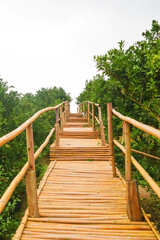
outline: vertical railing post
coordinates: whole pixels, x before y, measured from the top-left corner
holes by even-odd
[[[35,164],[34,155],[34,148],[33,135],[33,131],[32,124],[26,128],[27,146],[28,157],[29,167],[25,177],[26,185],[27,200],[29,213],[29,216],[32,217],[36,218],[39,217],[38,201],[37,197],[37,193],[36,176]]]
[[[65,124],[67,121],[67,102],[65,102]]]
[[[130,133],[130,124],[127,122],[125,122],[125,151],[126,149],[125,156],[125,176],[126,182],[127,198],[127,202],[128,214],[131,221],[141,221],[142,219],[142,215],[140,203],[138,188],[138,185],[136,180],[132,180],[131,165],[131,152]]]
[[[63,118],[63,113],[62,104],[60,107],[60,114],[61,126],[61,130],[63,130],[63,123],[64,125]]]
[[[59,147],[59,108],[57,108],[56,111],[56,147]]]
[[[111,154],[112,167],[113,177],[116,177],[117,176],[116,171],[115,163],[114,152],[113,137],[113,132],[112,117],[112,103],[108,103],[107,106],[108,123],[108,135],[109,151],[110,156]]]
[[[68,117],[70,113],[70,104],[68,102]]]
[[[130,136],[130,124],[126,122],[125,123],[125,147],[126,151],[125,158],[125,177],[126,181],[130,181],[132,180],[131,171],[131,151]]]
[[[88,125],[90,126],[90,103],[88,101],[88,113],[87,111],[88,115],[87,117],[88,121]]]
[[[98,108],[99,117],[100,125],[100,130],[102,145],[105,146],[106,146],[105,138],[104,131],[103,122],[101,112],[101,108],[99,105]]]
[[[83,113],[85,119],[85,104],[83,102]]]
[[[94,108],[94,104],[92,102],[92,126],[94,132],[95,130],[95,115]]]

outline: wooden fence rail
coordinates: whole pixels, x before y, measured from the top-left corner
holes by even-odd
[[[145,170],[136,160],[132,155],[131,157],[131,151],[153,158],[160,161],[160,158],[131,148],[130,133],[130,124],[149,134],[150,134],[159,139],[160,139],[160,132],[159,130],[147,125],[137,121],[129,117],[124,116],[113,108],[111,103],[107,103],[108,121],[108,135],[109,151],[111,158],[112,162],[112,166],[113,176],[116,177],[116,171],[114,155],[114,150],[113,146],[114,144],[121,149],[125,156],[125,177],[127,189],[128,209],[128,213],[131,219],[131,220],[138,221],[142,218],[142,214],[139,199],[137,184],[136,180],[132,180],[132,171],[131,164],[133,164],[148,183],[156,194],[160,197],[160,187],[156,183]],[[100,127],[102,145],[106,145],[105,141],[104,130],[100,105],[87,101],[85,101],[79,105],[79,113],[87,117],[90,122],[89,116],[91,116],[92,125],[95,129],[95,119]],[[125,140],[125,146],[122,145],[117,141],[113,139],[112,115],[114,115],[124,121],[123,123]],[[98,107],[98,116],[95,115],[95,106]],[[90,112],[90,106],[92,106],[92,112]]]
[[[79,113],[83,115],[83,116],[87,118],[89,127],[91,125],[92,125],[93,129],[94,131],[95,129],[95,120],[96,120],[100,127],[100,132],[102,144],[104,147],[106,144],[104,130],[102,116],[101,112],[101,108],[100,105],[89,101],[86,101],[80,104],[79,105]],[[97,107],[98,112],[98,116],[95,116],[95,107]],[[92,112],[90,112],[90,109],[92,105]],[[91,120],[90,119],[90,115],[92,116]],[[91,121],[91,123],[89,122]]]
[[[28,161],[21,170],[12,181],[0,200],[0,213],[2,212],[9,200],[12,195],[12,194],[17,186],[24,176],[26,176],[26,187],[27,197],[29,216],[35,217],[39,217],[39,212],[37,200],[36,174],[35,163],[36,158],[37,158],[48,143],[56,128],[56,145],[59,146],[59,125],[60,123],[62,129],[68,117],[70,111],[68,102],[66,101],[54,107],[52,107],[46,108],[41,110],[36,113],[29,119],[16,129],[8,134],[0,138],[0,146],[1,146],[15,138],[26,129],[27,143]],[[56,110],[56,121],[55,128],[52,129],[46,139],[35,153],[34,152],[34,138],[33,134],[32,123],[42,114],[52,110]],[[60,112],[60,117],[59,115]]]
[[[137,121],[136,120],[129,117],[124,116],[120,113],[113,109],[111,103],[108,103],[107,106],[108,110],[108,114],[113,114],[119,118],[124,121],[123,127],[124,127],[125,142],[125,146],[122,145],[117,141],[113,139],[112,134],[113,130],[112,125],[112,117],[108,117],[108,126],[109,142],[109,146],[111,149],[114,143],[118,148],[120,148],[125,155],[125,177],[127,189],[128,208],[128,212],[131,219],[132,220],[138,221],[141,217],[141,211],[139,199],[138,191],[137,187],[134,187],[135,181],[132,181],[131,163],[135,166],[140,173],[148,183],[156,194],[160,197],[160,188],[156,183],[145,170],[136,160],[132,155],[131,157],[131,151],[132,151],[148,156],[152,157],[156,159],[160,159],[159,158],[133,149],[131,149],[130,136],[130,124],[153,136],[154,136],[159,139],[160,139],[160,132],[159,130],[147,125]],[[135,189],[137,190],[132,190]]]

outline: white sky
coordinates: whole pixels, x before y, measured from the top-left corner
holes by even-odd
[[[3,80],[14,86],[17,91],[23,93],[30,92],[34,93],[42,87],[47,88],[55,86],[64,88],[67,93],[71,93],[71,97],[76,98],[85,86],[85,81],[93,78],[97,72],[93,58],[94,55],[104,54],[110,49],[118,46],[119,40],[125,40],[127,47],[136,41],[141,39],[141,33],[146,29],[150,29],[152,20],[160,20],[160,0],[0,0],[0,74]],[[72,111],[77,111],[73,102],[72,107]]]

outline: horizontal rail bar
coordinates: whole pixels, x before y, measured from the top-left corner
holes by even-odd
[[[28,169],[29,165],[29,162],[27,162],[23,167],[21,170],[12,181],[11,183],[5,192],[0,200],[0,213],[1,213],[8,202],[11,196],[15,189],[26,173]],[[42,151],[48,143],[50,139],[54,132],[55,128],[53,128],[50,132],[43,144],[41,145],[34,155],[34,160],[39,156]]]
[[[10,141],[16,137],[21,133],[31,124],[42,114],[46,112],[51,110],[55,110],[60,107],[60,106],[64,104],[64,102],[54,107],[49,107],[41,110],[36,113],[30,118],[20,126],[19,127],[8,134],[0,138],[0,147],[4,145],[6,143]]]
[[[41,145],[34,155],[34,160],[36,160],[36,159],[40,154],[48,143],[53,134],[55,130],[55,128],[53,128],[50,132],[43,144]]]
[[[145,170],[136,160],[132,155],[131,158],[132,163],[137,169],[148,183],[154,191],[158,196],[159,198],[160,196],[160,188],[157,184],[152,178]],[[126,153],[126,151],[125,147],[118,142],[119,141],[113,140],[114,144],[121,149],[124,154]]]
[[[93,104],[98,107],[101,105],[99,104],[88,101],[85,101],[81,104],[86,103],[88,103]]]
[[[159,130],[149,126],[149,125],[144,124],[137,121],[129,117],[124,116],[120,113],[118,112],[114,109],[112,109],[112,113],[116,116],[120,118],[120,119],[125,121],[142,130],[147,133],[152,135],[158,138],[159,140],[160,138],[160,132]]]
[[[23,217],[21,222],[15,234],[12,239],[13,240],[20,240],[21,236],[27,221],[28,217],[28,207],[25,212],[25,213],[24,217]],[[43,176],[42,180],[40,182],[39,187],[37,191],[37,197],[39,198],[41,191],[42,191],[45,184],[49,175],[54,167],[56,163],[56,161],[54,161],[51,166],[52,167],[48,168],[46,172],[47,174]]]
[[[100,122],[96,116],[95,117],[95,118],[98,123],[99,125],[100,123]]]
[[[131,149],[131,151],[145,156],[158,160],[160,160],[160,158],[146,153],[133,149]]]
[[[29,165],[29,162],[27,162],[23,167],[21,170],[12,181],[11,183],[5,192],[0,200],[0,213],[1,213],[8,202],[12,194],[19,183],[26,173],[28,169]]]

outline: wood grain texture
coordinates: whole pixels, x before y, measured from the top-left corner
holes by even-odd
[[[110,154],[108,146],[103,146],[99,138],[95,139],[73,138],[67,138],[60,137],[59,146],[58,148],[54,142],[50,148],[50,156],[51,160],[57,159],[53,169],[47,174],[47,179],[38,199],[40,218],[28,218],[20,240],[30,240],[37,239],[41,240],[50,239],[94,240],[107,239],[117,239],[121,240],[134,239],[139,240],[150,239],[156,239],[155,235],[146,221],[142,222],[131,222],[128,216],[127,209],[126,188],[120,177],[113,178]],[[76,132],[81,132],[90,133],[93,129],[88,129],[82,126],[86,120],[78,122],[79,115],[69,115],[68,120],[64,125],[63,132],[74,132],[74,127]],[[66,129],[67,128],[71,128],[72,130]]]

